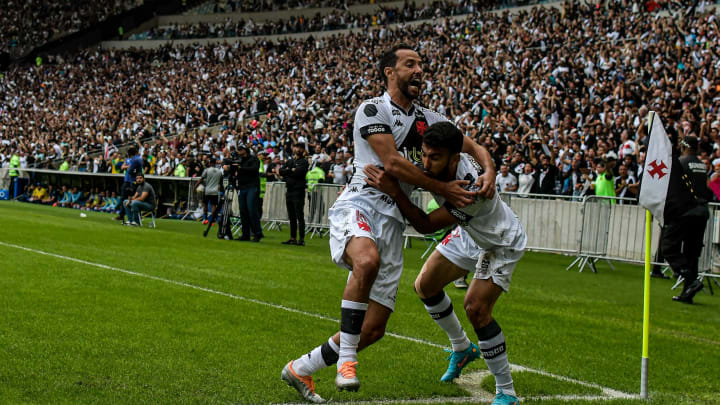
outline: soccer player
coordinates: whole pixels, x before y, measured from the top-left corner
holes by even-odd
[[[453,349],[449,366],[441,381],[451,381],[459,376],[463,368],[482,354],[489,369],[496,379],[496,396],[493,405],[518,404],[510,372],[504,336],[500,327],[492,315],[493,306],[503,291],[507,292],[515,266],[523,254],[527,239],[525,232],[514,212],[495,195],[488,199],[479,198],[464,208],[457,207],[439,195],[433,195],[441,207],[428,214],[412,204],[396,181],[374,166],[368,164],[364,169],[368,184],[384,192],[395,200],[399,209],[415,229],[422,233],[431,233],[453,224],[460,224],[438,246],[423,267],[415,282],[415,289],[434,321],[447,333]],[[470,190],[479,175],[476,166],[461,151],[463,134],[452,123],[442,122],[430,126],[423,139],[423,167],[429,176],[442,181],[467,180]],[[465,297],[464,307],[468,318],[472,324],[479,340],[479,345],[471,343],[453,311],[452,302],[443,290],[444,286],[473,270],[474,276]]]
[[[405,225],[394,201],[387,195],[367,185],[362,169],[367,165],[381,166],[391,175],[403,182],[401,186],[406,194],[415,185],[442,196],[456,206],[461,207],[470,204],[478,193],[490,197],[494,194],[495,174],[491,158],[488,151],[463,136],[462,149],[478,161],[485,170],[485,174],[478,177],[478,191],[466,191],[459,182],[446,182],[427,177],[415,164],[420,164],[422,137],[429,125],[448,120],[442,115],[412,103],[421,93],[423,73],[421,57],[408,45],[397,45],[382,55],[378,68],[387,90],[382,96],[364,101],[355,112],[353,135],[355,148],[354,173],[353,177],[329,212],[331,232],[330,246],[333,262],[351,271],[342,297],[340,330],[325,343],[286,365],[280,377],[289,385],[293,386],[307,401],[324,402],[314,391],[313,373],[332,364],[337,364],[336,386],[339,390],[358,391],[360,383],[356,372],[357,352],[379,340],[384,335],[387,322],[394,308],[397,289],[403,266],[402,235]]]

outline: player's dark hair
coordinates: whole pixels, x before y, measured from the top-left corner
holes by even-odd
[[[454,124],[446,121],[433,124],[427,128],[423,136],[423,143],[428,146],[434,148],[444,148],[449,150],[450,154],[460,153],[462,149],[464,135],[462,133]]]
[[[395,67],[398,59],[396,52],[399,50],[408,50],[415,51],[415,49],[409,45],[404,43],[402,43],[392,47],[392,48],[383,53],[380,59],[378,66],[379,73],[385,84],[387,84],[387,77],[384,72],[385,67]]]
[[[128,149],[128,156],[132,156],[130,157],[137,155],[138,151],[139,150],[135,147],[133,146]]]

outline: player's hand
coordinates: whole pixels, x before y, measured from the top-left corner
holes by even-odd
[[[478,192],[470,192],[463,187],[468,185],[470,181],[464,180],[456,180],[446,183],[444,192],[440,194],[446,198],[447,202],[456,207],[461,208],[465,207],[473,203],[478,196]]]
[[[366,182],[371,186],[389,195],[390,197],[395,198],[395,196],[400,190],[398,180],[377,167],[369,164],[363,168],[363,171],[366,176]]]
[[[492,199],[495,193],[496,189],[496,185],[495,180],[496,180],[496,176],[494,172],[486,172],[481,175],[478,178],[476,185],[479,189],[478,196],[487,199]]]

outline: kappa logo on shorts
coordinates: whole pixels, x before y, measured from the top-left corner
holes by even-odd
[[[356,221],[359,228],[367,232],[372,232],[368,222],[366,218],[363,214],[358,211],[356,211]]]

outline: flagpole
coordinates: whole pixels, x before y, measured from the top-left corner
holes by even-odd
[[[646,209],[645,244],[645,261],[644,284],[644,297],[643,320],[643,335],[642,352],[641,375],[641,398],[648,399],[648,371],[649,333],[650,292],[651,253],[651,234],[652,214]]]
[[[642,357],[641,362],[641,390],[640,394],[643,399],[648,399],[648,374],[649,360],[648,356],[649,350],[649,323],[650,301],[650,277],[651,267],[652,215],[649,210],[646,210],[645,239],[645,260],[644,283],[643,325]],[[649,114],[648,125],[648,136],[650,136],[655,113],[652,110]]]

